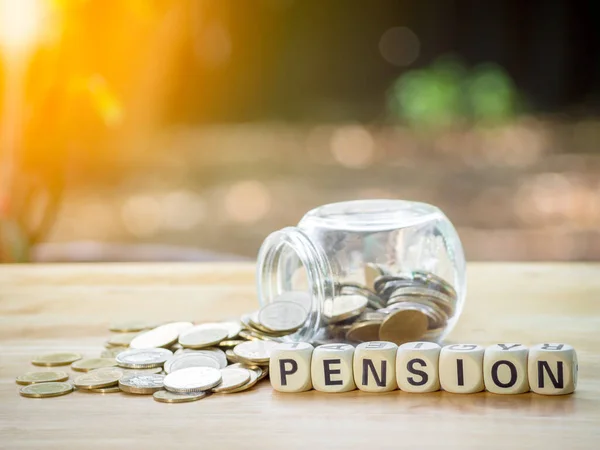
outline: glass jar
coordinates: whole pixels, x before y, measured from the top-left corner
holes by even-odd
[[[284,228],[269,235],[259,250],[257,265],[257,285],[259,302],[266,322],[294,322],[293,311],[305,311],[302,320],[285,332],[271,332],[260,324],[258,313],[251,322],[271,339],[286,341],[304,341],[317,343],[348,341],[390,340],[399,344],[414,340],[439,341],[452,329],[462,310],[466,289],[464,253],[457,232],[449,220],[438,208],[424,203],[396,200],[360,200],[324,205],[308,212],[295,227]],[[276,302],[288,302],[284,304],[271,305]],[[302,310],[291,303],[302,306]]]

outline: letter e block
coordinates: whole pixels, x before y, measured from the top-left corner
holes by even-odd
[[[568,344],[556,343],[546,343],[532,346],[529,353],[528,368],[529,383],[532,391],[539,394],[548,395],[559,395],[572,393],[576,389],[578,373],[578,365],[577,356],[574,348]]]
[[[366,392],[382,392],[391,391],[397,389],[395,366],[397,349],[397,345],[393,343],[384,341],[373,341],[359,344],[355,350],[353,366],[354,366],[354,378],[357,388]]]
[[[439,357],[441,347],[435,343],[427,342],[413,342],[400,345],[397,352],[396,363],[396,371],[397,383],[401,391],[417,393],[433,392],[440,389],[439,372]]]
[[[269,367],[269,375],[271,384],[274,389],[280,392],[300,392],[312,389],[311,376],[311,361],[313,350],[313,346],[307,343],[299,342],[297,343],[282,343],[275,346],[271,352]]]
[[[483,372],[483,367],[484,347],[474,344],[456,344],[446,346],[441,349],[439,364],[440,383],[443,390],[454,393],[460,393],[464,394],[480,392],[484,389]]]
[[[316,347],[313,353],[311,368],[312,382],[314,389],[322,392],[335,393],[350,391],[356,389],[353,372],[353,366],[354,348],[352,345],[340,343],[340,344],[333,343],[323,345]]]

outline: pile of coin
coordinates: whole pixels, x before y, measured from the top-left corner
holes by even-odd
[[[70,366],[76,373],[72,382],[68,381],[70,374],[64,371],[29,372],[17,377],[16,383],[25,386],[20,389],[21,396],[39,398],[60,396],[74,392],[105,394],[122,392],[130,394],[152,395],[157,402],[174,403],[183,403],[202,399],[212,393],[228,394],[246,391],[267,376],[270,350],[275,343],[258,340],[247,340],[242,338],[243,328],[238,322],[209,323],[194,325],[190,322],[174,322],[156,326],[138,322],[111,325],[110,330],[115,332],[105,343],[106,348],[98,358],[83,358],[79,353],[65,352],[37,356],[32,359],[32,364],[45,367]]]

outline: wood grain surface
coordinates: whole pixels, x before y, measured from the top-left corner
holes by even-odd
[[[63,350],[78,351],[89,357],[98,356],[108,335],[108,322],[127,319],[211,321],[234,318],[257,307],[253,266],[249,264],[147,264],[0,266],[0,448],[114,449],[187,448],[209,449],[234,448],[286,449],[473,448],[600,449],[600,264],[470,264],[469,269],[469,292],[463,315],[447,341],[486,344],[509,341],[533,344],[545,341],[568,342],[577,349],[580,361],[579,389],[572,396],[544,397],[532,393],[506,397],[487,393],[461,395],[445,393],[413,394],[397,391],[386,394],[369,394],[358,391],[342,394],[326,394],[313,391],[300,394],[281,394],[273,391],[267,381],[244,393],[232,395],[215,395],[195,403],[169,405],[155,402],[151,397],[120,394],[97,395],[76,392],[63,397],[44,399],[21,398],[14,380],[19,373],[38,369],[30,364],[31,357],[39,353]]]

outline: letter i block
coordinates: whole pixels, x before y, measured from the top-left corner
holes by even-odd
[[[441,347],[437,344],[429,342],[413,342],[403,344],[398,348],[396,360],[396,371],[397,383],[401,391],[419,393],[432,392],[440,389],[439,372],[439,357]]]
[[[354,379],[358,389],[367,392],[382,392],[391,391],[397,389],[395,369],[395,362],[397,350],[397,345],[393,343],[384,341],[374,341],[359,344],[355,350],[353,366],[354,372]]]
[[[440,354],[439,366],[440,382],[442,389],[449,392],[466,394],[479,392],[484,389],[483,372],[483,367],[484,347],[473,344],[455,344],[443,347]]]
[[[529,383],[532,391],[539,394],[548,395],[559,395],[572,393],[576,389],[578,373],[578,365],[577,356],[574,348],[568,344],[552,343],[546,343],[532,346],[529,353],[528,369]]]
[[[527,364],[529,351],[527,347],[522,344],[498,344],[487,347],[484,356],[484,383],[487,391],[498,394],[518,394],[528,392],[529,388]]]
[[[274,347],[270,354],[269,375],[271,384],[274,389],[281,392],[300,392],[312,389],[311,376],[311,361],[313,350],[313,346],[307,343],[299,342],[297,343],[281,343]]]
[[[334,344],[319,345],[313,352],[311,368],[312,382],[314,389],[322,392],[335,393],[350,391],[356,389],[353,372],[353,368],[354,346],[347,344]]]

